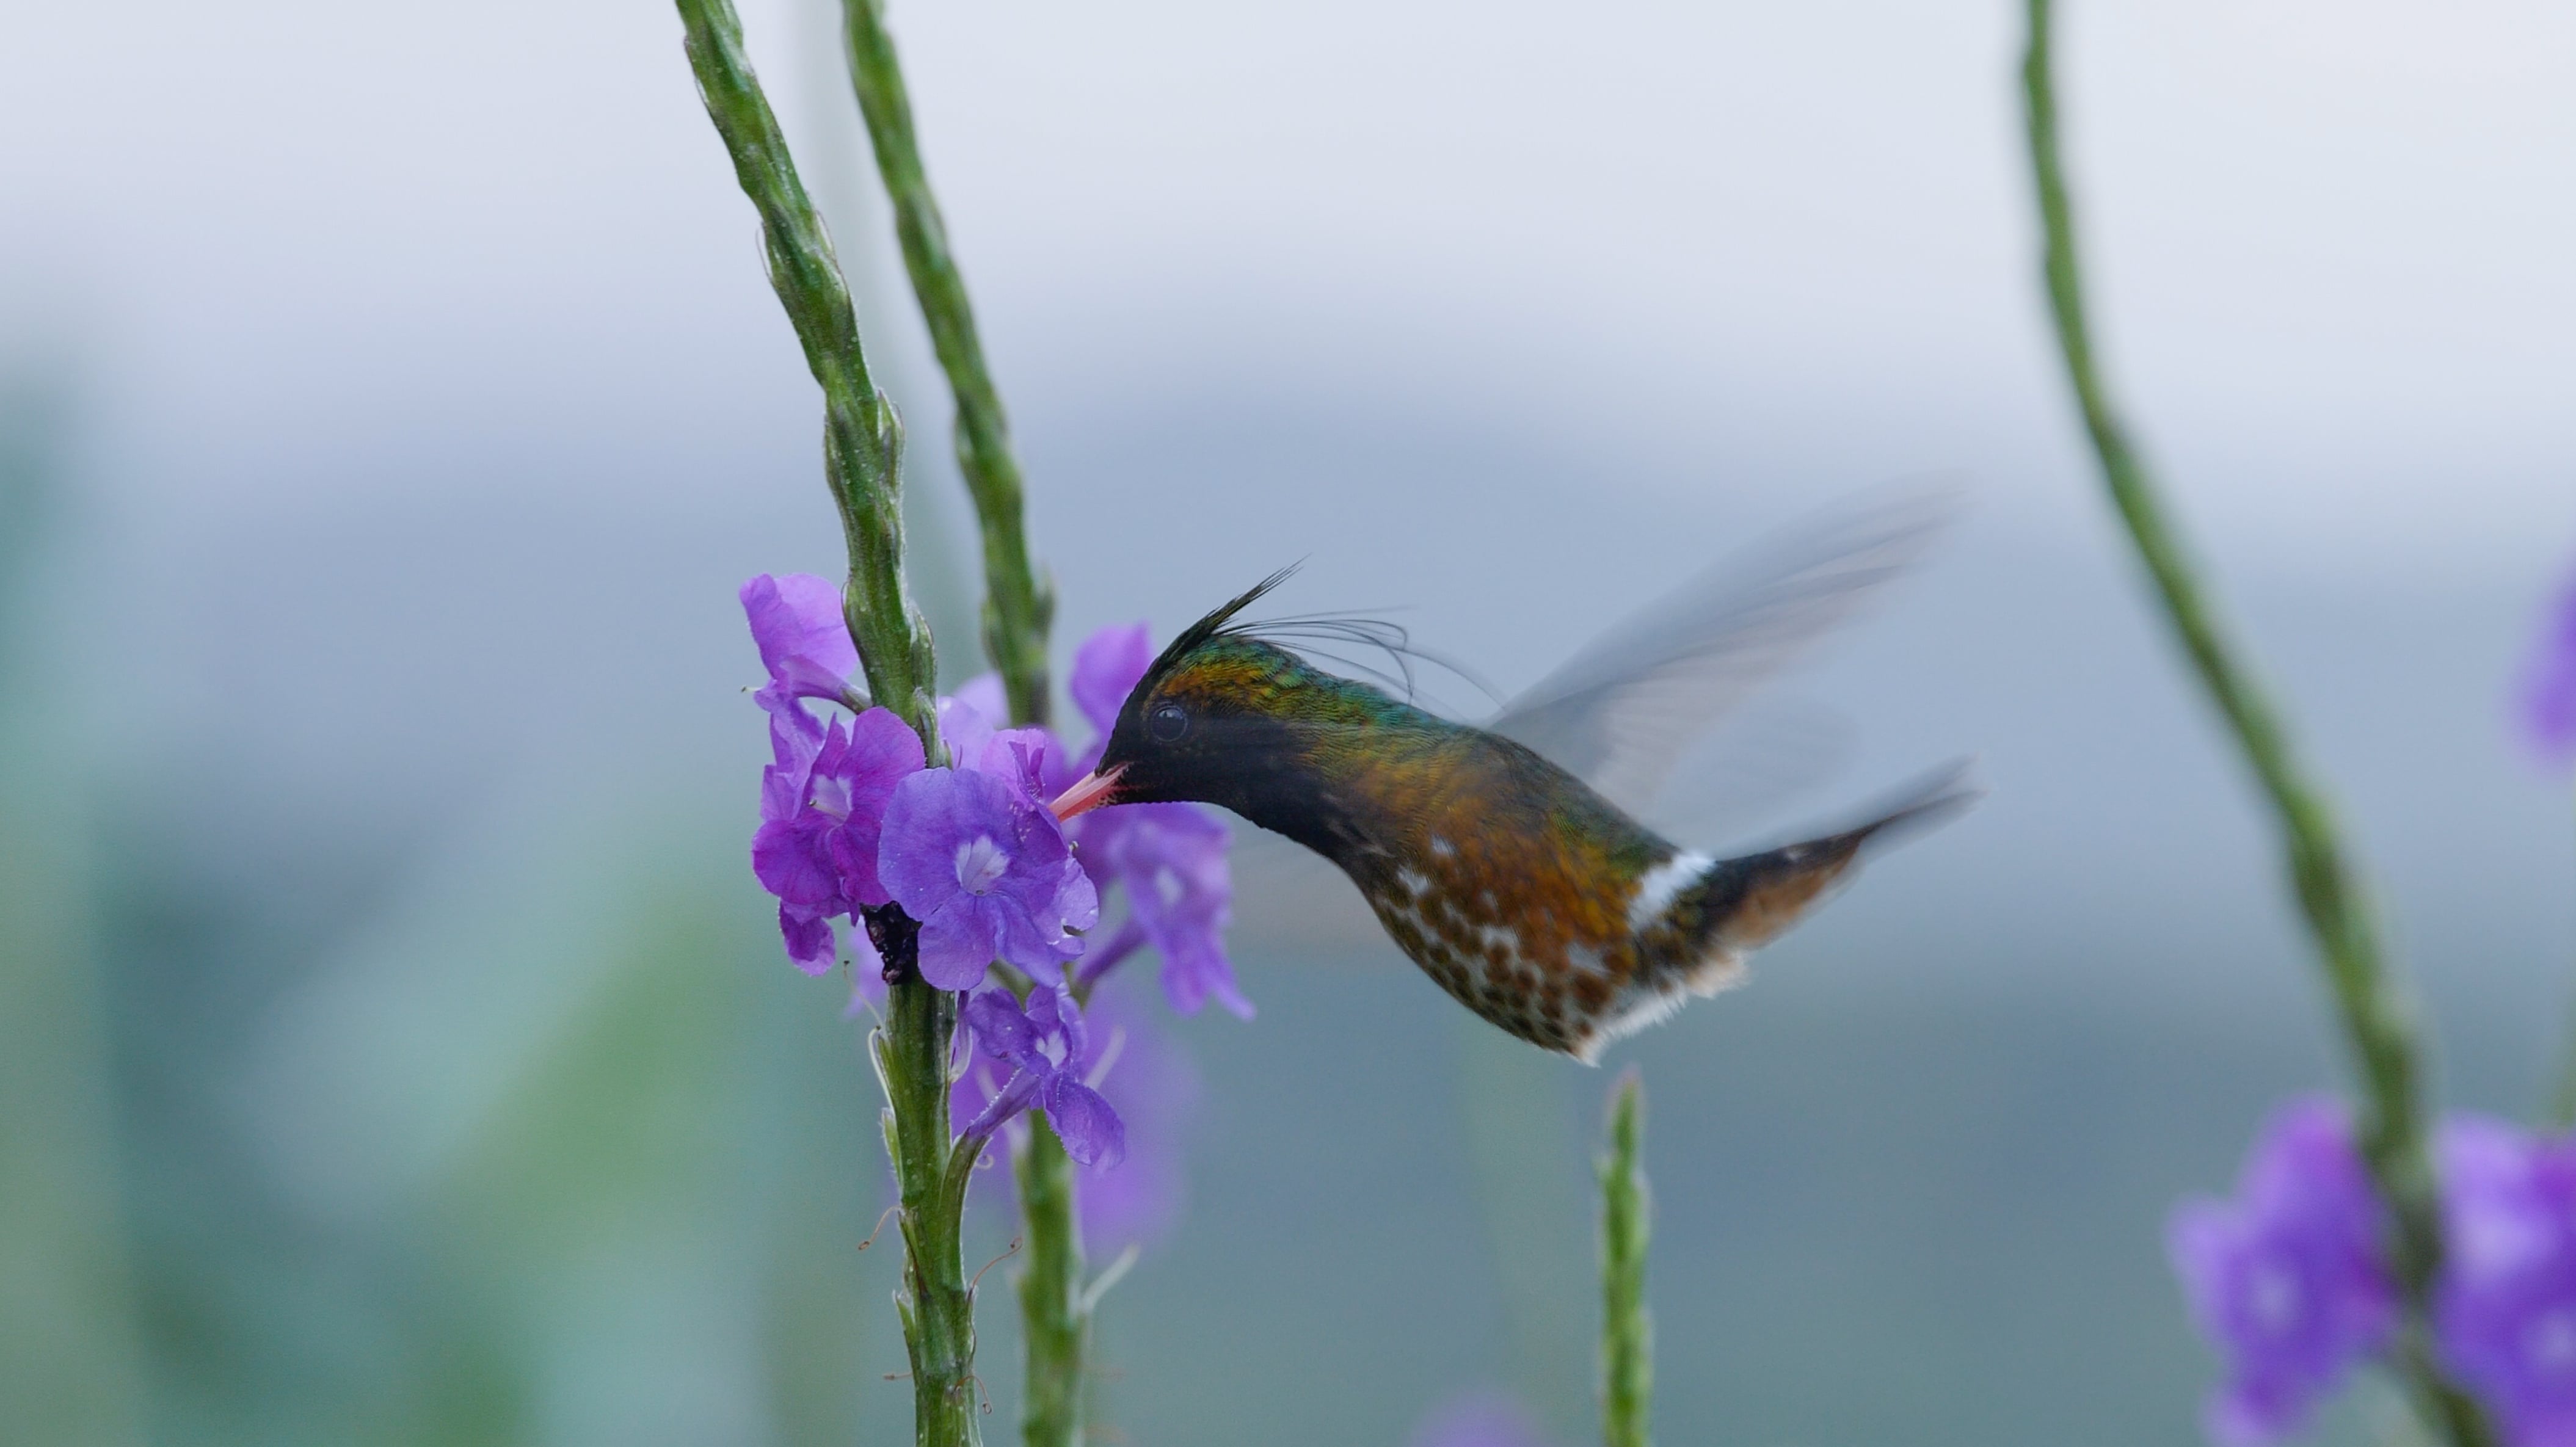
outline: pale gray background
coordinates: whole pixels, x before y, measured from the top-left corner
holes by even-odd
[[[12,605],[18,970],[64,984],[65,1014],[16,1020],[59,1054],[63,1164],[24,1143],[110,1269],[77,1331],[26,1309],[11,1341],[93,1341],[57,1384],[99,1440],[746,1442],[899,1438],[891,1260],[848,1251],[880,1207],[871,1098],[836,996],[775,959],[741,854],[762,747],[732,588],[749,572],[838,567],[817,458],[817,404],[662,5],[56,7],[17,14],[0,114],[0,322],[57,460]],[[2159,1222],[2177,1193],[2221,1186],[2269,1100],[2338,1077],[2259,818],[2139,597],[2051,368],[2020,166],[2015,6],[895,3],[927,150],[1027,458],[1036,545],[1063,588],[1062,639],[1142,614],[1166,629],[1285,561],[1308,558],[1289,605],[1383,608],[1508,692],[1668,583],[1817,503],[1902,475],[1964,478],[1978,503],[1937,561],[1791,684],[1770,731],[1830,742],[1843,770],[1739,832],[1823,812],[1948,756],[1981,751],[1997,793],[1977,816],[1896,856],[1729,997],[1624,1050],[1651,1082],[1663,1435],[1671,1442],[2182,1442],[2209,1371],[2160,1264]],[[2506,703],[2541,604],[2576,554],[2575,18],[2540,2],[2076,4],[2063,76],[2105,345],[2151,451],[2356,825],[2443,1036],[2452,1099],[2526,1112],[2560,1051],[2575,952],[2568,788],[2516,751]],[[1506,1049],[1365,934],[1296,908],[1312,876],[1248,843],[1241,969],[1261,1018],[1188,1025],[1205,1084],[1191,1218],[1110,1301],[1111,1414],[1132,1443],[1399,1442],[1433,1403],[1484,1383],[1520,1391],[1560,1441],[1586,1431],[1589,1240],[1581,1165],[1607,1078]],[[751,44],[829,209],[915,440],[918,579],[956,675],[970,667],[971,558],[922,336],[897,279],[822,4],[751,4]],[[986,1373],[1009,1412],[1016,1361],[1006,1293],[986,1293]]]

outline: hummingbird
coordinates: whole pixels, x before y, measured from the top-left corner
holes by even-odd
[[[1286,641],[1300,632],[1241,619],[1293,569],[1276,573],[1182,629],[1125,699],[1095,769],[1052,802],[1061,819],[1107,804],[1188,801],[1220,806],[1323,856],[1355,883],[1390,938],[1447,993],[1488,1022],[1534,1045],[1593,1063],[1604,1046],[1744,979],[1746,960],[1832,893],[1871,846],[1956,813],[1977,796],[1957,765],[1849,826],[1724,860],[1677,845],[1637,819],[1682,751],[1718,715],[1912,560],[1947,515],[1947,498],[1911,494],[1833,515],[1747,577],[1730,568],[1701,578],[1607,634],[1480,727],[1439,716],[1366,681],[1324,671]]]

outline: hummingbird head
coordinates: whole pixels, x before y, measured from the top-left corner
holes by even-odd
[[[1310,618],[1251,625],[1238,621],[1240,613],[1287,578],[1284,569],[1191,624],[1158,656],[1123,703],[1094,772],[1055,799],[1053,812],[1066,819],[1104,804],[1189,801],[1223,806],[1258,825],[1322,848],[1338,782],[1401,731],[1385,725],[1438,728],[1436,721],[1370,685],[1322,671],[1263,634],[1333,639],[1401,650],[1401,633],[1355,620]]]
[[[1240,613],[1285,579],[1285,569],[1202,617],[1181,632],[1157,657],[1124,702],[1093,772],[1060,795],[1053,808],[1064,819],[1105,804],[1186,801],[1214,803],[1245,812],[1257,780],[1277,764],[1282,747],[1291,743],[1295,709],[1289,697],[1322,678],[1283,648],[1244,635],[1231,626]]]

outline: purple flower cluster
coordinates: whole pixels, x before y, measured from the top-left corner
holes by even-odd
[[[849,934],[866,991],[881,969],[870,936],[902,920],[920,978],[943,989],[974,992],[998,958],[1036,982],[1025,1001],[998,988],[971,995],[963,1012],[974,1054],[953,1108],[971,1136],[988,1137],[1025,1109],[1042,1108],[1074,1159],[1095,1171],[1128,1159],[1116,1177],[1084,1177],[1088,1245],[1121,1244],[1157,1233],[1179,1209],[1178,1137],[1197,1086],[1185,1056],[1111,994],[1093,1001],[1108,1030],[1086,1023],[1082,1006],[1116,964],[1148,945],[1162,955],[1162,990],[1175,1009],[1193,1014],[1211,999],[1249,1018],[1223,945],[1231,904],[1227,825],[1195,805],[1111,806],[1060,822],[1045,803],[1093,768],[1122,705],[1155,656],[1146,625],[1102,629],[1079,648],[1068,688],[1096,737],[1077,755],[1044,728],[1009,728],[1001,683],[987,674],[939,701],[937,720],[950,765],[929,769],[920,739],[889,710],[865,707],[838,588],[817,576],[753,577],[739,595],[770,682],[753,696],[768,715],[774,760],[764,771],[753,871],[777,900],[787,955],[807,973],[827,973],[839,955],[836,920],[866,918],[871,928]],[[1128,910],[1114,934],[1089,941],[1104,898],[1123,888]],[[848,710],[817,715],[814,701]]]
[[[870,708],[826,721],[806,708],[809,698],[856,705],[849,675],[858,663],[842,618],[838,591],[819,577],[762,575],[745,584],[740,596],[771,682],[754,696],[769,716],[774,761],[764,770],[760,824],[751,849],[755,875],[780,900],[780,927],[789,958],[809,973],[827,972],[837,957],[833,919],[897,902],[920,927],[918,966],[923,979],[945,990],[971,989],[997,957],[1029,971],[1053,973],[1083,949],[1078,933],[1097,923],[1097,894],[1036,787],[1044,738],[995,735],[968,751],[952,747],[953,767],[928,769],[920,739],[889,710]]]
[[[2316,1401],[2351,1367],[2384,1351],[2397,1327],[2397,1292],[2381,1245],[2387,1222],[2340,1107],[2322,1098],[2302,1098],[2275,1112],[2251,1150],[2234,1201],[2186,1201],[2169,1228],[2172,1257],[2201,1327],[2228,1359],[2229,1378],[2208,1404],[2208,1433],[2230,1445],[2273,1443],[2301,1427]],[[2510,1447],[2576,1447],[2576,1139],[2539,1137],[2498,1120],[2463,1114],[2445,1120],[2436,1139],[2446,1255],[2434,1292],[2435,1345],[2442,1368],[2483,1403]]]

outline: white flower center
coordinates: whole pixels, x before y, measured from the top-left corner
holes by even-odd
[[[1008,866],[1009,858],[990,836],[980,835],[973,840],[958,847],[955,858],[956,876],[961,887],[969,893],[980,896],[988,892],[1000,879]]]
[[[2256,1268],[2248,1285],[2248,1311],[2258,1327],[2271,1335],[2283,1335],[2300,1320],[2304,1304],[2301,1286],[2295,1275],[2276,1263],[2266,1262]]]
[[[2563,1376],[2576,1366],[2576,1314],[2563,1307],[2550,1312],[2531,1324],[2525,1332],[2524,1345],[2528,1360],[2539,1373],[2549,1376]]]
[[[850,813],[848,790],[842,781],[824,774],[811,780],[811,802],[816,809],[837,821],[846,821]]]

